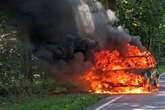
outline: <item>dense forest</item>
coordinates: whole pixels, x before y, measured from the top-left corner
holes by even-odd
[[[49,95],[61,92],[65,92],[69,90],[75,86],[73,85],[64,85],[58,84],[58,79],[55,81],[48,81],[46,74],[49,71],[45,63],[41,61],[33,54],[31,44],[30,46],[22,36],[22,35],[26,36],[27,33],[18,29],[19,25],[13,23],[12,18],[8,13],[8,9],[0,8],[0,97],[19,96],[35,96],[33,95],[42,96]],[[158,70],[160,66],[161,67],[159,71],[162,72],[164,68],[165,62],[165,0],[100,0],[106,9],[111,9],[115,13],[117,18],[113,25],[115,27],[122,26],[131,36],[140,36],[142,43],[146,48],[147,50],[151,51],[156,59]],[[0,105],[4,103],[4,102],[0,100]],[[96,2],[96,0],[91,0],[91,2]]]

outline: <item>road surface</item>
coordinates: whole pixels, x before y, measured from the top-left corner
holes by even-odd
[[[160,80],[161,78],[160,83],[161,84],[160,91],[149,95],[121,95],[109,96],[109,97],[102,100],[97,103],[91,107],[90,107],[85,110],[165,110],[165,72],[163,75],[162,73]]]

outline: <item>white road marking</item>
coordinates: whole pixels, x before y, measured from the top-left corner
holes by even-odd
[[[159,76],[162,77],[164,74],[165,76],[165,73],[163,73]]]
[[[106,103],[95,109],[96,110],[100,110],[106,106],[107,106],[113,103],[123,97],[123,95],[119,96],[113,99]]]

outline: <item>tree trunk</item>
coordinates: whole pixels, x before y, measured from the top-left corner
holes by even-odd
[[[99,0],[101,3],[102,1],[102,3],[106,9],[110,9],[114,11],[116,10],[116,0]]]
[[[29,42],[28,37],[30,35],[26,34],[29,33],[23,29],[22,29],[19,34],[20,38],[19,38],[21,41],[21,48],[20,46],[21,50],[21,73],[25,75],[24,76],[28,79],[31,79],[32,75],[32,65],[33,67],[32,62],[32,48]]]
[[[147,49],[151,51],[153,50],[151,50],[152,46],[152,38],[149,38],[148,47]]]
[[[109,8],[114,11],[116,11],[116,0],[108,0]]]

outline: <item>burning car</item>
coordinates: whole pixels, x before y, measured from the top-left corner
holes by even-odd
[[[82,77],[80,78],[90,85],[88,88],[88,91],[93,93],[102,94],[147,94],[158,91],[159,86],[158,79],[158,73],[154,70],[155,66],[155,60],[154,58],[149,51],[143,50],[138,49],[136,46],[133,46],[128,44],[128,52],[125,56],[121,56],[118,50],[111,51],[107,50],[103,50],[95,54],[95,65]]]
[[[143,47],[139,39],[131,36],[127,33],[121,28],[115,28],[111,25],[115,19],[115,14],[111,11],[106,11],[101,4],[101,3],[96,0],[48,0],[50,1],[42,0],[35,1],[33,0],[16,0],[12,1],[9,1],[9,9],[16,14],[18,20],[25,28],[28,33],[30,42],[33,46],[34,53],[38,58],[48,62],[49,64],[53,65],[53,74],[61,73],[67,73],[70,77],[74,73],[79,73],[79,71],[86,70],[83,75],[78,74],[79,78],[75,79],[85,84],[86,84],[86,89],[88,92],[104,94],[126,94],[147,93],[151,93],[158,90],[159,86],[158,81],[158,77],[157,72],[152,72],[154,69],[156,64],[154,58],[149,51],[142,49]],[[89,64],[94,64],[91,68],[87,70]]]

